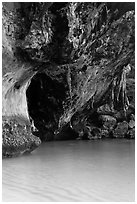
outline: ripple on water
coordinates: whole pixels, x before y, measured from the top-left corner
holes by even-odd
[[[43,144],[29,156],[24,156],[17,158],[3,160],[2,172],[3,186],[2,184],[3,201],[24,201],[28,202],[53,201],[53,202],[60,201],[70,201],[77,202],[88,201],[92,202],[109,201],[113,202],[116,201],[122,202],[127,201],[134,201],[135,178],[134,145],[134,141],[126,140],[105,140],[103,141],[80,141],[52,142]]]

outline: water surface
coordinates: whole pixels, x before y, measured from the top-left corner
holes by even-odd
[[[2,190],[3,201],[33,202],[37,201],[38,202],[50,201],[54,202],[59,201],[79,202],[86,201],[95,201],[102,202],[108,201],[112,202],[119,201],[119,202],[134,201],[135,192],[135,164],[134,160],[135,144],[134,140],[123,140],[109,140],[87,141],[72,141],[50,142],[43,144],[29,155],[10,159],[4,159],[2,163],[2,183],[3,181]]]

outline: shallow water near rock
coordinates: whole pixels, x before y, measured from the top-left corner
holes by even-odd
[[[99,201],[97,202],[104,201],[124,201],[122,202],[130,201],[134,201],[135,192],[135,154],[135,140],[115,139],[112,140],[82,141],[66,141],[50,142],[44,143],[37,149],[30,154],[16,158],[8,159],[4,159],[2,163],[2,191],[3,201],[26,201],[31,202],[38,201],[36,202],[45,201],[74,201],[72,202],[81,201]]]

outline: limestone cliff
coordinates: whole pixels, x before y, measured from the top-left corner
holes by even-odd
[[[134,55],[135,49],[135,19],[134,3],[83,2],[75,2],[71,3],[65,2],[30,2],[8,3],[3,3],[3,88],[3,121],[11,121],[15,120],[22,125],[22,131],[24,126],[31,126],[31,132],[44,140],[60,139],[65,128],[72,133],[66,139],[79,137],[84,138],[85,133],[87,138],[93,138],[98,135],[102,138],[103,130],[103,120],[100,120],[100,115],[104,111],[106,111],[105,106],[109,107],[108,113],[112,117],[116,118],[117,122],[130,121],[131,114],[134,115],[134,73],[135,59]],[[112,132],[106,132],[106,135],[117,135]],[[100,107],[104,107],[100,113]],[[122,117],[122,121],[118,120]],[[4,139],[6,133],[3,136]]]

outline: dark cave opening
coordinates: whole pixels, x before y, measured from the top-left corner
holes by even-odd
[[[60,113],[61,115],[61,110],[63,110],[62,105],[62,101],[64,100],[65,96],[65,90],[64,86],[56,80],[52,80],[50,77],[45,74],[41,73],[35,75],[31,81],[30,85],[28,88],[26,93],[28,105],[28,111],[30,116],[34,122],[35,127],[39,130],[35,133],[43,140],[53,140],[54,135],[54,131],[58,128],[58,120]]]

